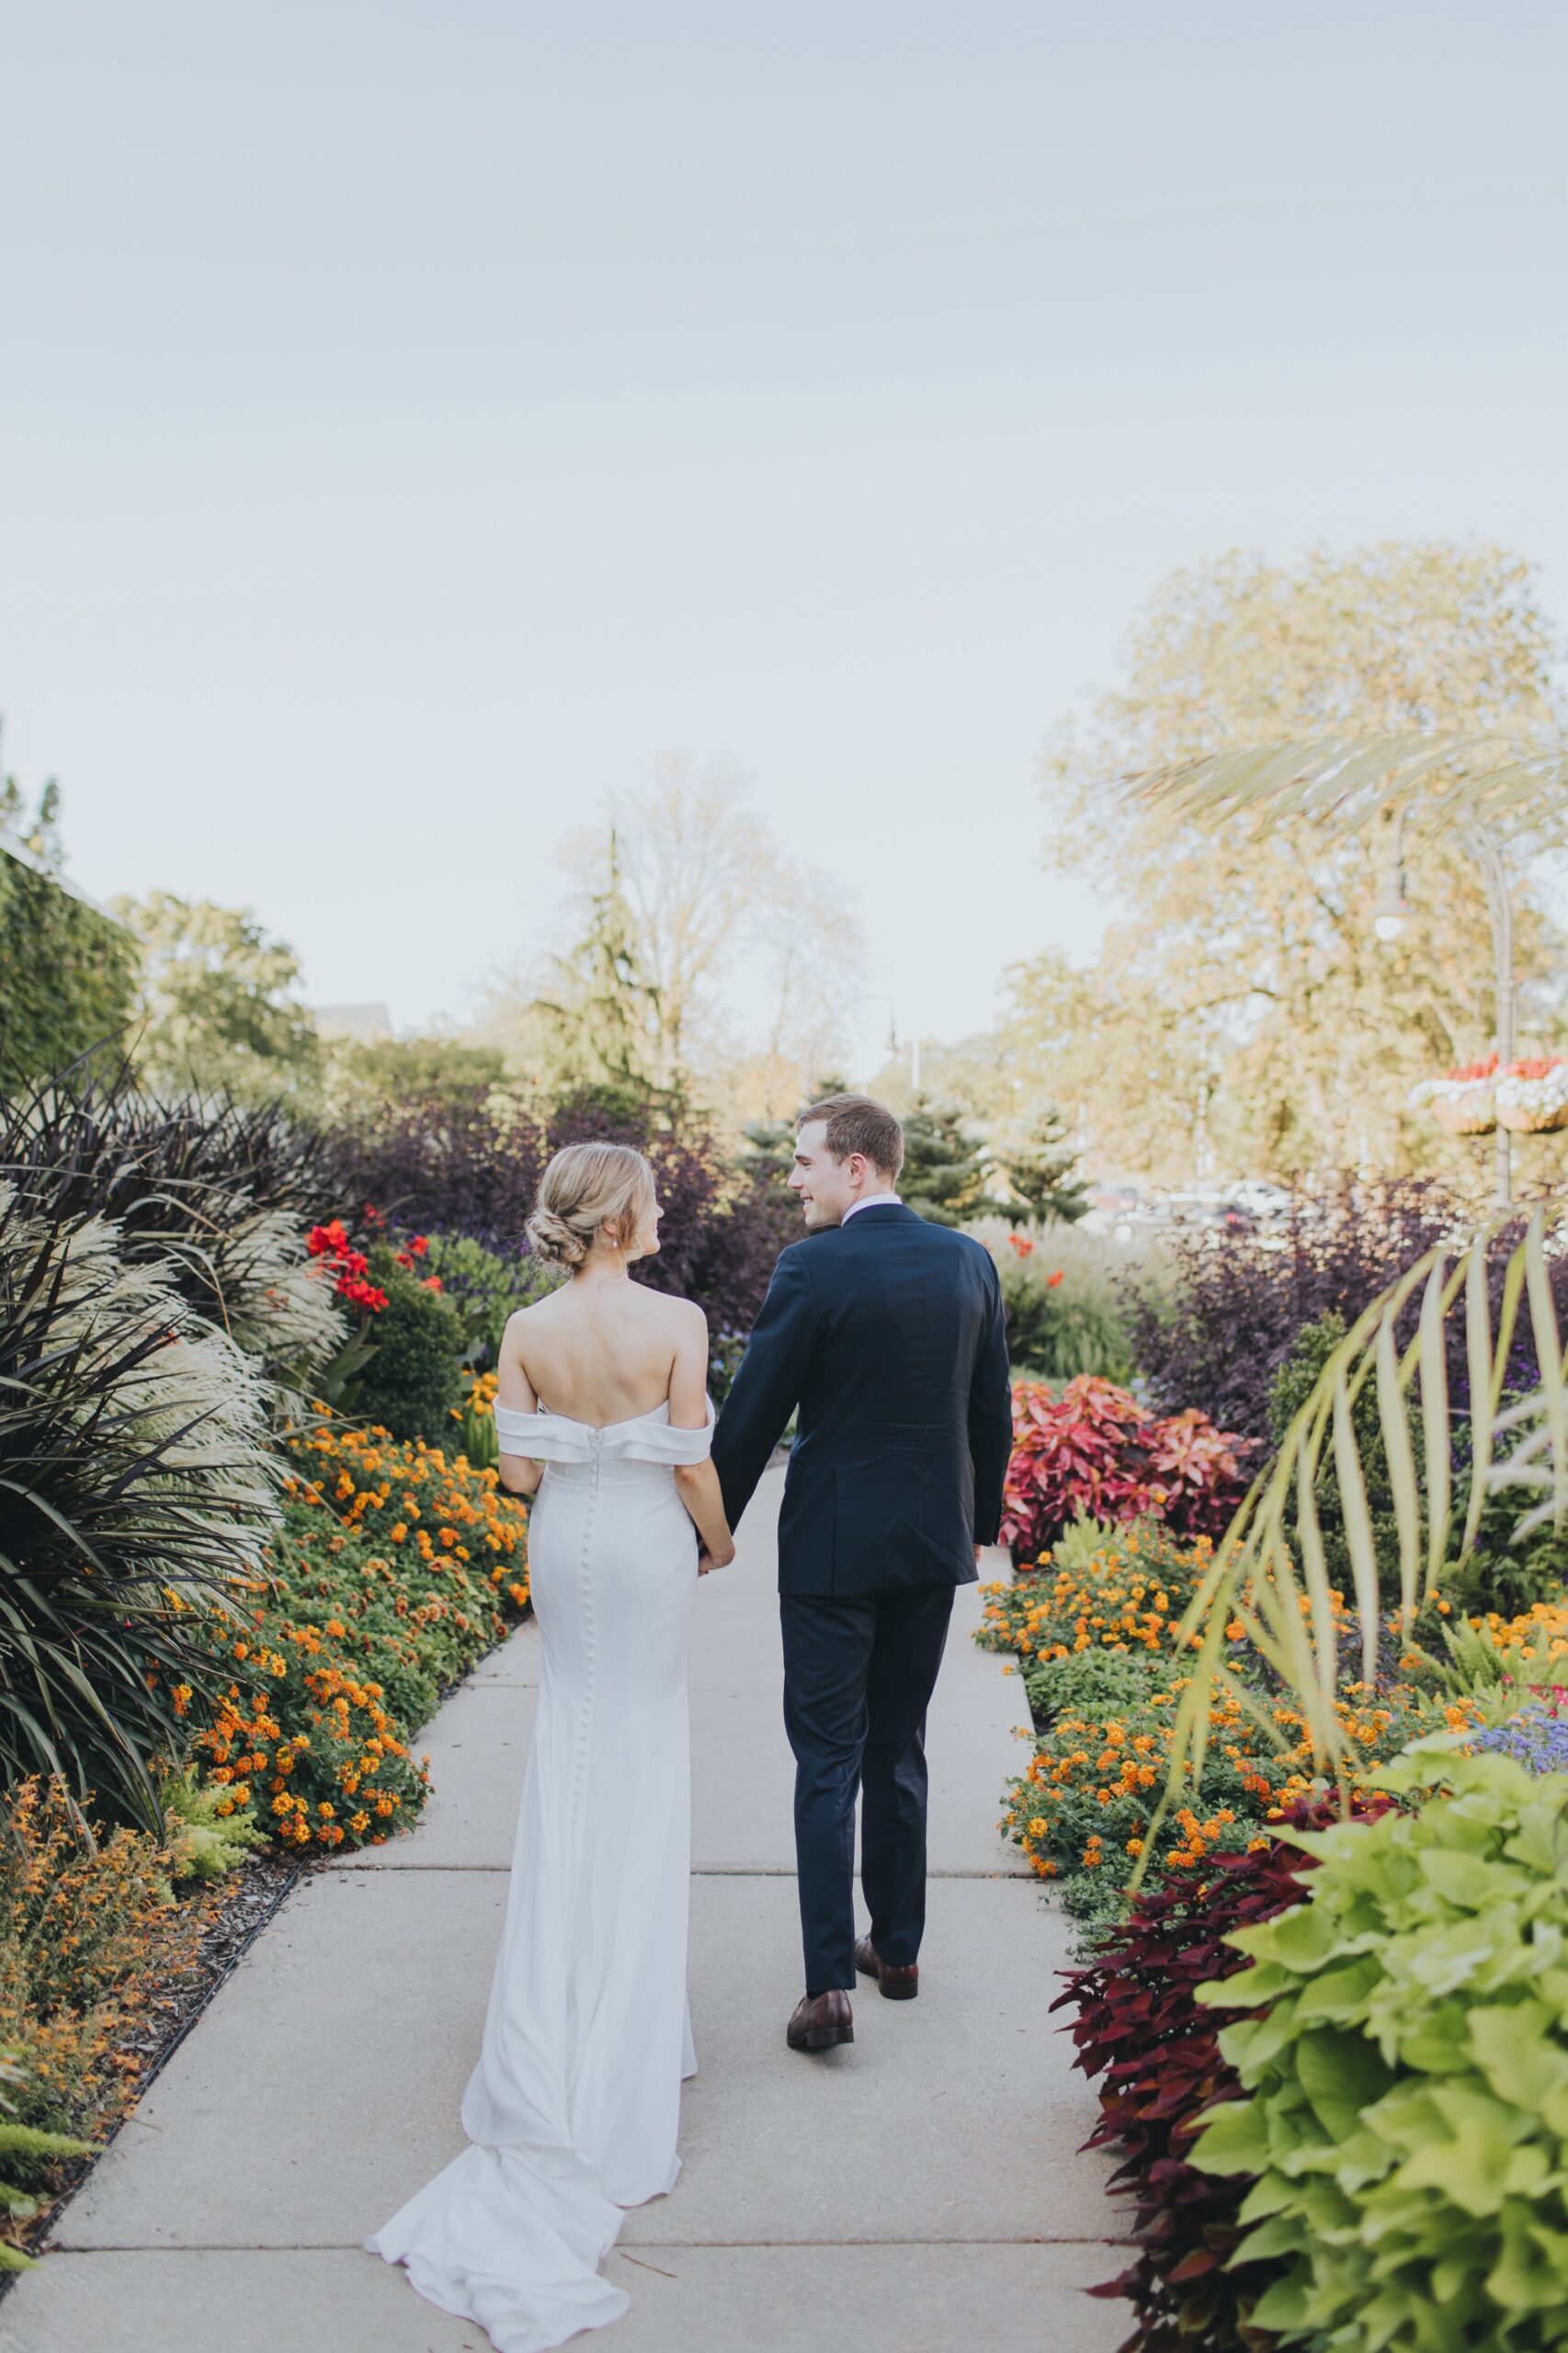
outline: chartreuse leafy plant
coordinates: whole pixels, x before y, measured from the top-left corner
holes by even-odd
[[[1268,1467],[1255,1481],[1191,1600],[1175,1639],[1191,1649],[1191,1674],[1175,1720],[1165,1804],[1202,1773],[1216,1697],[1228,1696],[1278,1744],[1273,1699],[1236,1673],[1236,1655],[1260,1658],[1299,1717],[1317,1771],[1333,1775],[1344,1804],[1364,1762],[1338,1699],[1347,1673],[1376,1688],[1381,1625],[1379,1558],[1358,1408],[1369,1388],[1387,1477],[1389,1533],[1396,1556],[1399,1629],[1406,1635],[1441,1579],[1463,1576],[1489,1496],[1508,1484],[1538,1488],[1542,1499],[1517,1520],[1517,1540],[1568,1511],[1568,1386],[1549,1271],[1546,1212],[1538,1210],[1506,1259],[1495,1321],[1488,1274],[1495,1225],[1424,1255],[1358,1318],[1331,1352]],[[1333,1461],[1360,1659],[1342,1656],[1341,1620],[1316,1498],[1320,1470]],[[1450,1399],[1447,1344],[1450,1315],[1462,1318],[1469,1411],[1458,1415]],[[1505,1404],[1514,1349],[1528,1346],[1540,1383],[1528,1396]],[[1461,1421],[1470,1496],[1462,1520],[1456,1505],[1456,1425]]]
[[[1229,1938],[1253,1966],[1199,1991],[1210,2006],[1256,2013],[1224,2028],[1219,2046],[1251,2097],[1220,2107],[1191,2151],[1192,2164],[1215,2176],[1255,2176],[1239,2212],[1244,2234],[1231,2262],[1284,2264],[1251,2311],[1253,2325],[1320,2353],[1456,2353],[1473,2347],[1529,2353],[1568,2343],[1568,1774],[1537,1778],[1506,1756],[1445,1756],[1442,1740],[1419,1744],[1377,1777],[1406,1802],[1372,1819],[1287,1835],[1317,1861],[1300,1904]]]

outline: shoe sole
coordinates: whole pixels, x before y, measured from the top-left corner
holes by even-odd
[[[854,2042],[853,2026],[845,2028],[822,2028],[811,2029],[803,2037],[786,2037],[791,2050],[812,2052]]]

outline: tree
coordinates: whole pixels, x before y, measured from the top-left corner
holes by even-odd
[[[957,1108],[937,1104],[922,1094],[903,1115],[905,1153],[899,1188],[907,1204],[929,1222],[954,1227],[1001,1207],[988,1197],[983,1147],[964,1138]]]
[[[355,1114],[371,1103],[419,1101],[466,1107],[477,1091],[505,1085],[506,1061],[500,1048],[440,1035],[423,1035],[405,1039],[338,1038],[324,1043],[323,1059],[328,1100],[334,1110]]]
[[[0,781],[0,1092],[27,1086],[103,1045],[117,1052],[133,1004],[136,966],[135,943],[123,926],[75,893],[63,881],[57,785],[48,782],[30,819],[15,779]]]
[[[1374,837],[1325,840],[1286,824],[1263,840],[1241,822],[1212,831],[1155,829],[1120,787],[1126,775],[1216,751],[1302,736],[1411,729],[1532,729],[1554,723],[1553,642],[1528,565],[1494,549],[1420,543],[1382,545],[1337,558],[1320,551],[1286,568],[1237,553],[1168,581],[1131,634],[1125,686],[1101,700],[1086,735],[1067,734],[1048,766],[1054,864],[1100,882],[1118,908],[1095,964],[1082,972],[1051,953],[1013,969],[1006,1042],[1020,1069],[1089,1130],[1100,1155],[1156,1175],[1187,1177],[1208,1165],[1285,1175],[1324,1165],[1372,1164],[1392,1173],[1436,1162],[1468,1171],[1468,1146],[1441,1146],[1404,1108],[1409,1086],[1482,1049],[1491,1029],[1489,929],[1482,879],[1455,842],[1425,838],[1409,846],[1414,918],[1392,953],[1375,943],[1370,918],[1383,883],[1387,846]],[[1544,1043],[1559,1019],[1549,980],[1562,942],[1538,896],[1520,895],[1517,964],[1528,985],[1527,1024]]]
[[[1074,1222],[1085,1215],[1088,1206],[1086,1185],[1076,1172],[1077,1150],[1067,1142],[1067,1127],[1053,1107],[1045,1107],[1014,1149],[994,1146],[993,1158],[1008,1183],[1008,1197],[997,1204],[1003,1215],[1014,1223],[1050,1219]]]
[[[660,1087],[660,998],[642,962],[623,881],[618,835],[611,830],[600,886],[589,897],[585,931],[570,954],[554,959],[553,994],[535,999],[531,1010],[540,1019],[549,1067],[545,1074],[551,1095],[608,1088],[630,1103],[650,1101]]]
[[[778,1119],[821,1064],[843,1052],[846,1015],[858,997],[863,949],[860,928],[841,888],[819,870],[790,858],[748,801],[749,780],[735,765],[716,759],[702,767],[678,753],[659,762],[648,790],[608,794],[605,813],[616,841],[622,935],[646,988],[652,1078],[664,1088],[722,1105],[725,1126],[737,1132],[750,1118]],[[562,861],[578,882],[585,922],[590,920],[602,870],[602,832],[581,833],[567,844]],[[493,1021],[528,1060],[531,1017],[517,990],[493,997]],[[746,1007],[748,1036],[740,1033],[735,1008]]]
[[[289,945],[267,937],[253,914],[158,891],[140,902],[121,896],[112,910],[131,927],[141,945],[140,1028],[132,1046],[138,1066],[157,1085],[230,1092],[239,1097],[313,1091],[319,1072],[319,1049],[312,1016],[292,993],[301,968]]]

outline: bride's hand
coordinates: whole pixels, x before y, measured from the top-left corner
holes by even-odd
[[[708,1574],[710,1570],[726,1567],[732,1563],[735,1556],[735,1547],[732,1541],[719,1554],[711,1553],[706,1546],[699,1546],[698,1566],[699,1576]]]

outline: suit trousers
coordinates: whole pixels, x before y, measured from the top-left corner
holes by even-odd
[[[861,1880],[877,1954],[892,1966],[916,1960],[925,1920],[927,1778],[924,1744],[926,1713],[938,1670],[953,1605],[953,1586],[940,1584],[852,1597],[781,1594],[785,1726],[796,1761],[795,1830],[807,1993],[854,1986],[853,1839],[857,1790],[861,1793]]]

